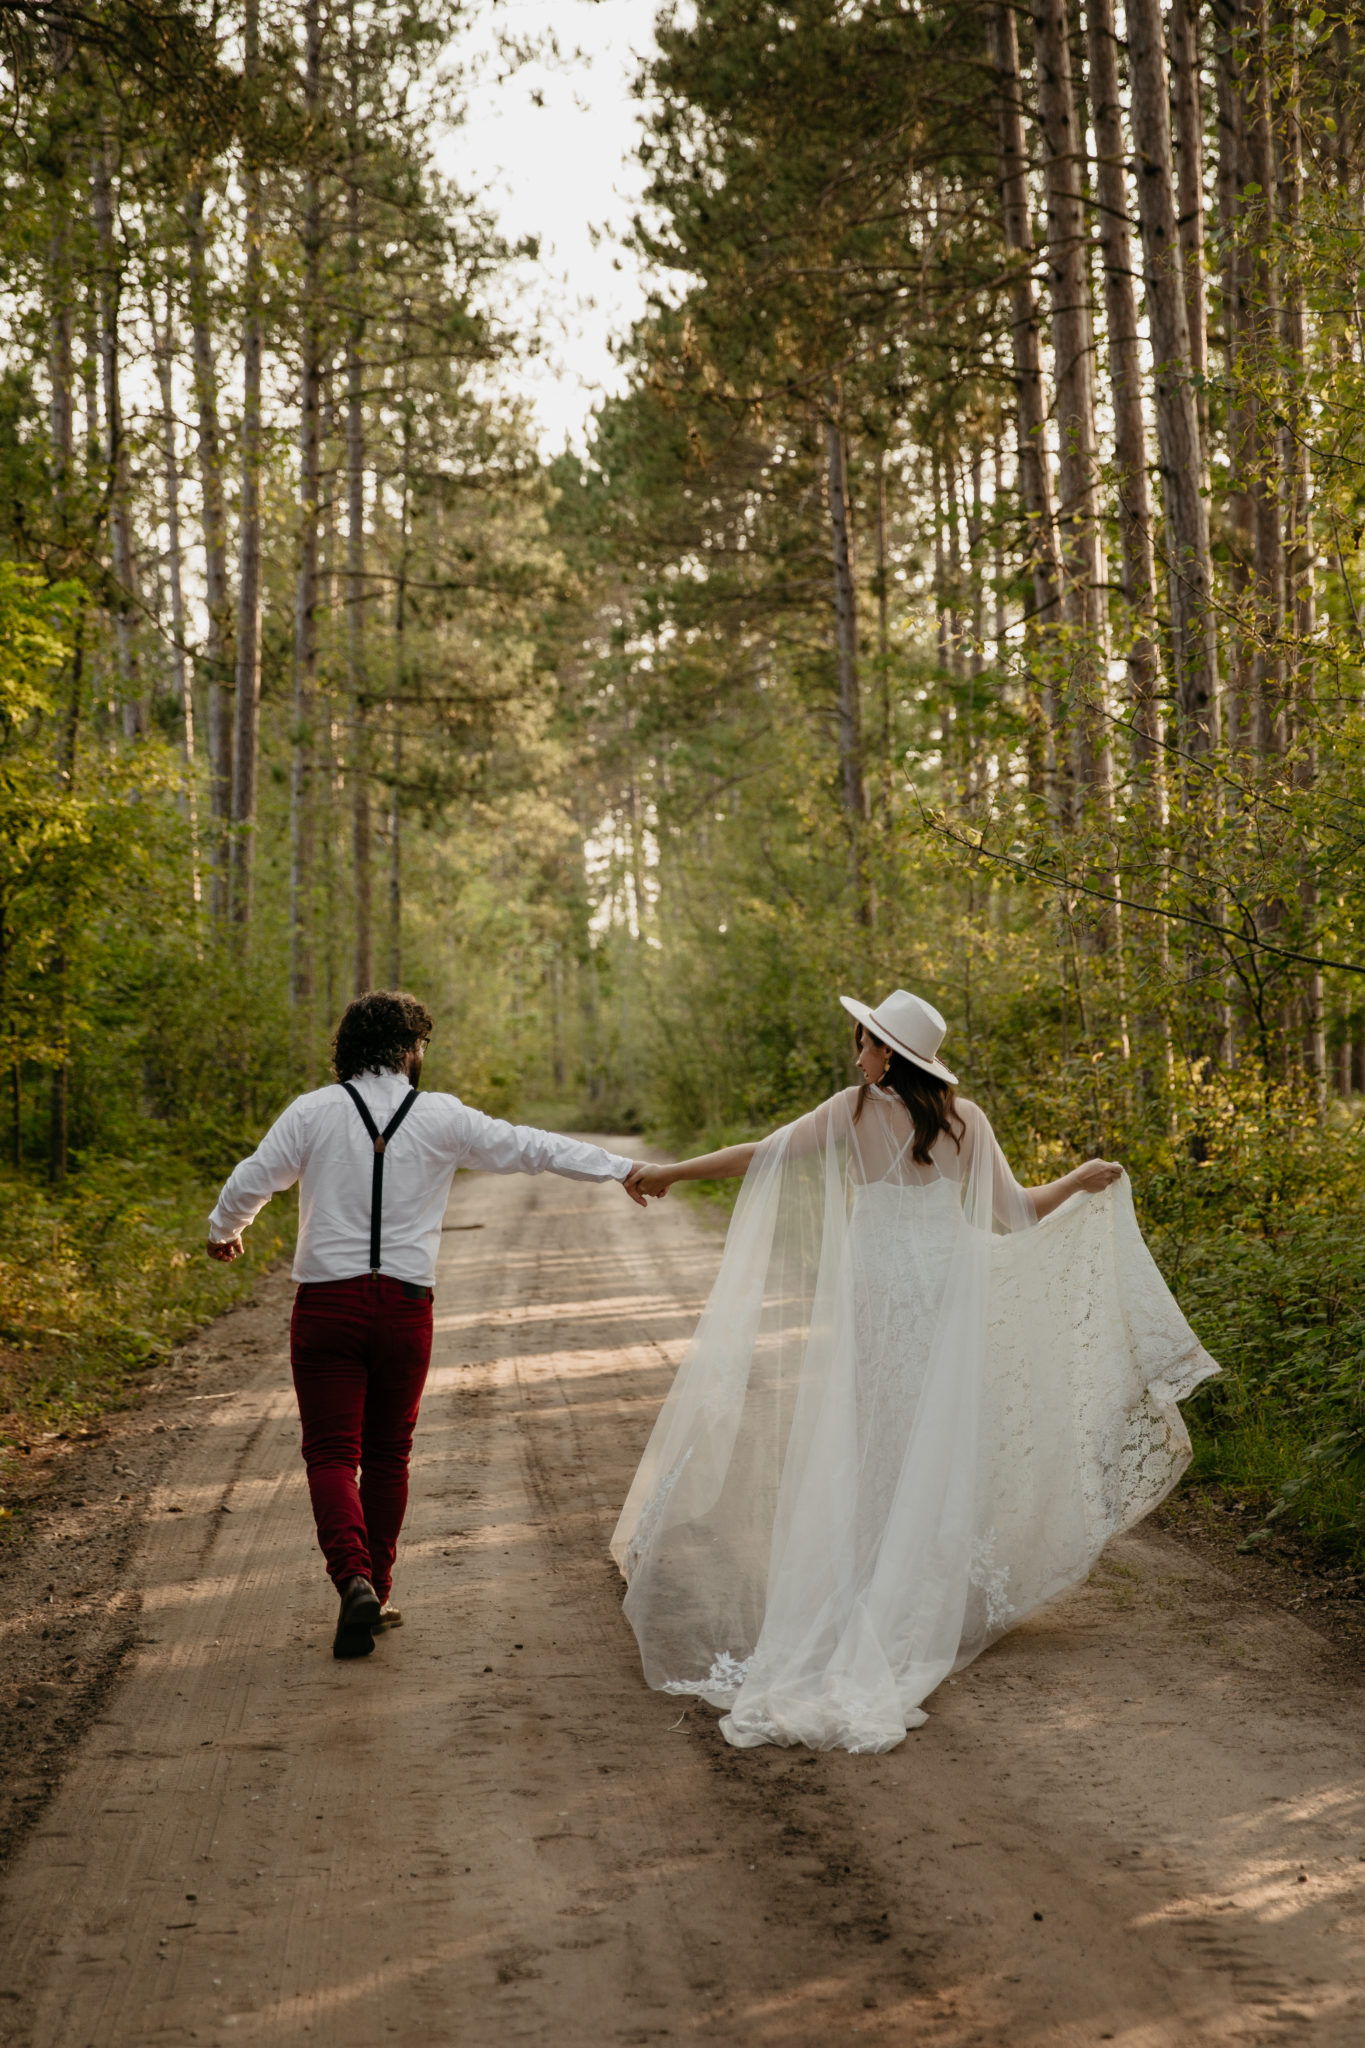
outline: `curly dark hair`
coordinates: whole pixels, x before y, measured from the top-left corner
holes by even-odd
[[[331,1048],[333,1073],[338,1081],[350,1080],[362,1073],[379,1070],[401,1071],[411,1051],[430,1037],[434,1021],[421,1001],[404,992],[370,990],[354,999],[345,1010],[334,1035]]]

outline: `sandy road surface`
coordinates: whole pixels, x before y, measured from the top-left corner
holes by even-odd
[[[1091,1580],[941,1691],[928,1725],[884,1758],[726,1749],[709,1712],[645,1691],[604,1549],[618,1503],[718,1254],[718,1239],[673,1203],[641,1216],[616,1192],[557,1181],[461,1179],[444,1241],[435,1351],[399,1589],[410,1623],[363,1662],[336,1666],[327,1653],[330,1606],[313,1550],[284,1365],[286,1330],[221,1400],[200,1394],[163,1470],[131,1577],[141,1599],[140,1643],[10,1874],[0,1904],[0,2042],[32,2048],[162,2048],[162,2044],[447,2044],[752,2043],[1085,2044],[1360,2043],[1365,2037],[1365,1705],[1310,1629],[1244,1601],[1217,1572],[1159,1535],[1119,1543]]]

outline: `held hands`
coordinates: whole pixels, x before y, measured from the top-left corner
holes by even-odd
[[[1123,1175],[1123,1168],[1118,1163],[1097,1159],[1091,1159],[1075,1170],[1075,1187],[1086,1192],[1101,1192],[1109,1187]]]
[[[642,1164],[636,1166],[625,1182],[626,1191],[642,1206],[646,1206],[645,1197],[651,1196],[657,1199],[666,1196],[672,1177],[668,1167]]]
[[[219,1262],[230,1263],[244,1255],[244,1247],[240,1236],[219,1242],[209,1241],[206,1248],[209,1258]]]

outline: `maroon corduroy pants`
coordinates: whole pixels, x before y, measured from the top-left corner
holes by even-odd
[[[299,1286],[291,1321],[291,1361],[302,1426],[302,1447],[318,1539],[331,1578],[338,1586],[356,1574],[370,1580],[381,1600],[389,1595],[396,1547],[407,1504],[410,1449],[430,1359],[433,1323],[431,1298],[408,1298],[400,1282],[381,1275]]]

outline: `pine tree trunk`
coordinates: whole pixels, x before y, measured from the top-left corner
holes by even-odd
[[[364,492],[365,458],[362,346],[364,334],[358,119],[358,82],[355,47],[355,4],[348,11],[350,171],[347,205],[350,288],[355,297],[347,337],[347,591],[346,598],[348,690],[351,728],[350,771],[355,938],[353,982],[356,994],[362,993],[373,985],[371,772],[365,666],[365,577]]]
[[[1289,69],[1277,111],[1279,216],[1284,235],[1282,345],[1287,387],[1281,433],[1281,464],[1287,513],[1286,592],[1293,632],[1292,685],[1287,704],[1288,738],[1294,748],[1293,775],[1298,788],[1309,789],[1317,777],[1317,740],[1315,655],[1316,609],[1311,518],[1312,484],[1309,448],[1311,429],[1307,400],[1309,365],[1306,303],[1299,244],[1302,221],[1303,168],[1297,60],[1294,54],[1293,23],[1280,17],[1282,61]],[[1321,970],[1312,970],[1304,981],[1305,1051],[1309,1070],[1318,1081],[1320,1105],[1325,1109],[1328,1071],[1324,984]],[[1299,899],[1305,939],[1311,948],[1317,938],[1318,894],[1316,875],[1305,857],[1300,870]]]
[[[180,476],[177,424],[174,405],[171,310],[168,292],[165,330],[156,334],[156,369],[162,409],[163,463],[167,534],[166,566],[170,601],[170,660],[173,697],[182,718],[182,758],[190,771],[194,764],[194,708],[188,680],[185,608],[183,590],[180,510]]]
[[[936,442],[931,453],[932,502],[933,512],[933,591],[937,662],[941,673],[948,674],[951,664],[951,649],[946,591],[945,532],[945,511],[943,481],[943,458]],[[945,710],[943,722],[943,738],[947,739],[947,714]]]
[[[261,386],[264,337],[262,239],[265,225],[261,175],[253,136],[248,133],[245,172],[245,246],[242,335],[243,395],[238,543],[238,580],[234,675],[234,728],[231,752],[231,812],[232,826],[230,909],[232,921],[246,940],[253,914],[261,669],[261,520],[260,483],[262,452]],[[245,77],[249,122],[258,117],[255,101],[260,71],[258,0],[247,0],[245,19]]]
[[[893,756],[893,700],[890,670],[888,529],[885,448],[879,445],[877,456],[876,551],[877,634],[880,728],[879,742],[880,808],[883,820],[889,818],[892,806]]]
[[[1073,774],[1080,789],[1108,789],[1110,781],[1108,729],[1103,707],[1107,681],[1107,641],[1097,495],[1098,452],[1095,421],[1089,263],[1081,164],[1084,149],[1071,73],[1067,0],[1033,0],[1034,48],[1048,224],[1047,262],[1050,285],[1058,431],[1058,525],[1062,564],[1064,614],[1074,636],[1070,652]]]
[[[866,798],[863,774],[857,650],[857,624],[842,430],[833,403],[825,421],[827,476],[833,576],[837,702],[837,723],[841,802],[855,838],[866,817]]]
[[[93,210],[99,257],[99,320],[98,343],[104,398],[106,484],[113,573],[116,586],[115,631],[122,724],[129,739],[145,733],[147,722],[137,644],[138,591],[131,521],[127,451],[123,426],[119,353],[119,312],[122,284],[122,263],[116,235],[111,167],[112,141],[103,133],[95,145],[93,163]]]
[[[212,331],[204,215],[205,192],[197,183],[189,189],[185,211],[188,258],[188,301],[196,404],[207,620],[204,657],[207,680],[207,743],[211,821],[210,870],[210,910],[215,922],[222,923],[228,913],[233,739],[233,682],[230,659],[230,605],[227,568],[227,544],[216,365]]]
[[[388,823],[389,851],[388,878],[389,952],[389,986],[396,990],[402,986],[402,838],[401,786],[403,770],[403,740],[401,720],[395,719],[392,741],[390,801]]]
[[[971,461],[971,501],[968,528],[968,563],[971,585],[972,644],[969,661],[969,675],[973,680],[981,674],[984,664],[985,618],[985,581],[982,570],[981,551],[985,533],[983,490],[983,449],[978,439],[973,443]]]
[[[1285,612],[1285,553],[1281,498],[1281,455],[1276,402],[1253,385],[1250,403],[1256,634],[1252,679],[1253,745],[1263,761],[1283,752],[1286,737]],[[1248,339],[1255,379],[1274,383],[1280,341],[1279,270],[1275,249],[1277,171],[1271,93],[1271,25],[1267,0],[1256,0],[1249,60],[1243,71],[1244,118],[1250,180],[1260,187],[1253,211]]]
[[[1129,616],[1127,661],[1135,762],[1159,775],[1161,764],[1160,664],[1158,651],[1153,516],[1148,480],[1142,365],[1129,219],[1129,200],[1113,0],[1088,0],[1086,16],[1090,95],[1096,142],[1096,191],[1105,298],[1110,390],[1113,413],[1123,600]]]
[[[74,452],[73,344],[75,312],[73,301],[67,196],[63,177],[56,190],[57,215],[49,241],[49,427],[53,459],[52,485],[62,550],[66,550],[72,461]]]
[[[320,498],[321,266],[323,234],[321,181],[315,162],[309,161],[302,225],[303,270],[301,307],[299,557],[296,592],[293,679],[294,738],[291,765],[290,904],[291,1001],[300,1011],[309,1010],[314,990],[312,908],[314,833],[312,784],[317,675],[317,618]],[[320,0],[308,0],[305,9],[305,115],[311,132],[320,109],[322,36]]]
[[[1155,375],[1156,418],[1165,523],[1165,557],[1171,613],[1172,662],[1181,745],[1195,755],[1205,752],[1219,740],[1220,700],[1215,617],[1212,608],[1212,563],[1206,501],[1200,491],[1201,449],[1191,370],[1189,332],[1175,208],[1167,78],[1159,0],[1128,0],[1127,13],[1133,138],[1147,308]]]
[[[354,330],[347,351],[348,397],[347,434],[348,461],[348,561],[347,572],[348,684],[351,718],[351,749],[352,845],[355,911],[354,986],[358,994],[373,984],[372,847],[369,740],[365,674],[364,589],[365,567],[364,530],[364,432],[359,349]]]
[[[1289,707],[1292,739],[1311,752],[1315,680],[1312,644],[1317,626],[1312,524],[1311,423],[1307,399],[1309,373],[1307,308],[1299,239],[1302,231],[1303,155],[1297,65],[1289,32],[1283,38],[1287,54],[1284,62],[1294,64],[1279,111],[1278,185],[1284,245],[1281,341],[1288,385],[1280,440],[1286,503],[1286,591],[1294,638],[1293,691]]]
[[[1005,486],[1004,477],[1004,452],[1001,436],[997,430],[992,449],[993,507],[993,543],[992,558],[993,604],[992,635],[996,665],[1003,671],[1008,659],[1008,621],[1003,514]]]
[[[1012,357],[1016,390],[1017,446],[1017,486],[1029,524],[1028,552],[1033,586],[1032,634],[1045,632],[1060,622],[1059,598],[1060,580],[1046,434],[1047,408],[1042,376],[1039,316],[1032,275],[1036,256],[1029,201],[1017,31],[1013,8],[1004,4],[995,6],[990,17],[993,63],[997,78],[1002,218],[1005,243],[1014,259],[1011,283]],[[1043,666],[1041,731],[1035,726],[1029,745],[1030,785],[1037,792],[1054,789],[1055,769],[1053,738],[1056,727],[1055,694],[1047,663]]]
[[[63,555],[69,545],[70,495],[74,449],[73,335],[74,317],[65,170],[62,164],[56,183],[56,215],[49,245],[49,295],[51,319],[49,334],[50,432],[52,447],[52,485],[58,535]],[[51,1076],[47,1169],[49,1181],[55,1188],[64,1185],[68,1169],[69,1055],[68,1032],[69,929],[60,930],[51,965],[55,1038],[59,1051]],[[78,615],[66,707],[58,730],[57,777],[68,794],[74,793],[83,677],[84,609]]]
[[[1226,429],[1229,481],[1225,502],[1229,534],[1233,607],[1238,623],[1234,629],[1225,722],[1227,743],[1234,749],[1247,747],[1252,740],[1253,650],[1251,637],[1243,625],[1251,591],[1255,517],[1251,486],[1254,438],[1242,361],[1248,350],[1249,263],[1241,243],[1242,192],[1248,176],[1242,81],[1245,0],[1216,0],[1215,76],[1218,116],[1217,196],[1222,260],[1220,290],[1227,394]]]
[[[396,702],[390,707],[393,720],[388,820],[388,926],[389,936],[388,985],[395,990],[402,987],[402,858],[401,837],[402,705],[409,692],[407,636],[407,592],[410,563],[410,531],[412,467],[412,438],[411,411],[405,401],[403,408],[401,486],[399,517],[399,544],[394,609],[394,666]],[[405,323],[403,342],[405,359],[408,339]],[[403,397],[407,398],[405,374]]]
[[[957,449],[949,449],[946,463],[947,485],[946,497],[947,531],[947,608],[951,670],[956,679],[964,675],[962,597],[962,547],[961,540],[962,510],[960,490],[960,468]]]
[[[1204,271],[1203,100],[1199,42],[1199,0],[1171,0],[1169,31],[1172,102],[1175,124],[1179,235],[1193,378],[1202,457],[1201,481],[1207,485],[1208,433],[1206,288]]]

